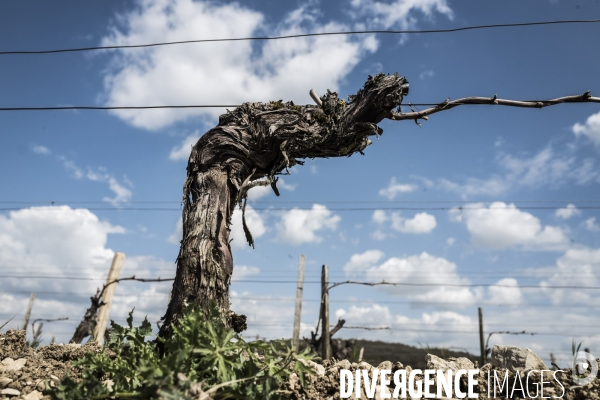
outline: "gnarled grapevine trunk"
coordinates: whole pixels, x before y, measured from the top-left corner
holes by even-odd
[[[170,336],[170,325],[178,319],[187,303],[199,303],[206,312],[212,300],[220,310],[227,322],[238,331],[245,327],[245,319],[230,313],[228,291],[233,269],[233,260],[229,242],[231,216],[236,206],[244,207],[247,191],[256,185],[271,185],[277,194],[276,176],[289,167],[304,163],[299,159],[308,158],[349,156],[364,149],[370,142],[368,136],[381,134],[382,130],[376,124],[385,118],[390,118],[408,90],[408,84],[404,76],[380,74],[369,78],[364,87],[347,102],[338,98],[336,93],[329,92],[321,97],[322,105],[295,106],[292,102],[247,103],[221,116],[218,125],[204,134],[194,146],[189,159],[183,199],[183,238],[177,260],[177,270],[171,297],[160,333],[163,337]],[[249,244],[253,245],[252,237],[244,222],[244,229]]]

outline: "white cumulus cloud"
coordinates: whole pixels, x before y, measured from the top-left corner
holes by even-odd
[[[447,303],[471,304],[482,295],[481,288],[457,287],[451,285],[470,285],[470,280],[459,276],[456,264],[441,257],[436,257],[426,252],[406,257],[392,257],[377,266],[384,254],[378,250],[370,250],[363,253],[354,254],[343,268],[347,276],[360,276],[370,282],[392,282],[409,285],[393,286],[375,286],[381,290],[400,296],[405,296],[414,301],[438,301],[442,298]],[[415,287],[410,284],[417,284]]]
[[[240,281],[244,280],[247,276],[256,275],[260,273],[260,269],[256,267],[243,265],[235,265],[233,269],[233,273],[232,280]]]
[[[495,162],[499,168],[499,171],[486,178],[472,177],[473,176],[462,177],[460,183],[450,179],[444,178],[433,180],[422,177],[414,177],[419,179],[428,187],[458,194],[463,198],[467,198],[484,195],[489,196],[497,196],[502,195],[516,188],[535,188],[545,186],[558,187],[570,183],[574,183],[578,185],[583,185],[600,182],[600,173],[598,172],[597,161],[591,158],[587,158],[580,160],[572,154],[562,154],[548,146],[531,156],[517,156],[501,152],[496,155]]]
[[[294,297],[290,296],[283,297],[267,295],[260,292],[244,292],[240,293],[234,289],[230,291],[231,309],[237,313],[242,314],[247,316],[247,321],[248,329],[242,333],[244,337],[254,339],[257,337],[269,339],[278,339],[284,337],[290,337],[291,335],[294,318]],[[302,311],[300,337],[310,337],[310,330],[314,330],[314,316],[317,311],[313,309],[308,305],[304,303]],[[235,288],[238,284],[234,281],[231,288]],[[234,276],[238,267],[234,266]]]
[[[169,155],[169,159],[174,161],[185,160],[187,161],[190,155],[192,146],[197,142],[200,137],[198,130],[192,134],[186,137],[179,146],[174,147],[171,151]]]
[[[482,203],[472,203],[467,205],[460,210],[455,209],[450,212],[451,217],[464,222],[471,236],[472,243],[479,247],[487,249],[503,249],[518,246],[526,250],[561,250],[566,248],[569,242],[565,232],[560,227],[548,226],[543,226],[538,218],[531,214],[520,210],[513,204],[507,204],[503,202],[495,202],[487,207]]]
[[[118,181],[115,177],[110,174],[106,173],[105,168],[99,168],[99,172],[92,171],[91,169],[87,172],[86,176],[89,180],[93,181],[102,182],[108,183],[109,188],[113,193],[115,197],[104,197],[103,200],[112,204],[115,205],[128,202],[132,196],[132,191],[123,184]]]
[[[436,11],[452,20],[453,12],[446,0],[394,0],[390,1],[362,0],[351,0],[351,4],[353,11],[367,20],[370,27],[381,27],[387,29],[394,27],[405,29],[414,28],[416,24],[415,12],[417,11],[423,14],[430,19],[434,17]]]
[[[406,218],[402,216],[400,212],[394,212],[389,215],[383,210],[375,210],[372,216],[372,221],[381,226],[387,221],[390,221],[390,227],[395,230],[403,233],[414,234],[421,234],[430,233],[437,225],[436,218],[432,215],[425,212],[417,213],[411,218]],[[385,240],[386,234],[379,229],[371,236],[378,240]]]
[[[576,123],[572,128],[573,132],[577,137],[582,136],[586,136],[590,140],[597,146],[600,146],[600,112],[590,115],[584,124]]]
[[[232,221],[230,239],[233,239],[230,244],[233,249],[239,249],[246,248],[249,246],[243,230],[242,215],[241,210],[236,209],[232,216]],[[245,217],[247,225],[255,241],[264,235],[267,230],[265,224],[263,217],[248,204],[245,211]]]
[[[493,285],[488,288],[489,298],[489,303],[506,304],[512,304],[516,305],[521,303],[523,298],[520,288],[518,287],[518,283],[516,279],[512,278],[505,278],[500,280],[494,285]]]
[[[386,221],[388,220],[387,214],[386,214],[384,210],[375,210],[372,216],[372,220],[376,223],[378,224],[382,224]]]
[[[74,327],[89,305],[89,298],[106,278],[114,253],[113,249],[107,248],[108,234],[125,233],[123,228],[101,220],[87,209],[73,209],[67,206],[56,207],[35,207],[13,211],[6,215],[0,215],[0,265],[10,269],[10,275],[17,275],[17,278],[1,278],[0,283],[0,292],[2,296],[0,303],[0,313],[21,313],[25,308],[15,308],[15,302],[19,304],[24,303],[31,292],[38,292],[34,305],[32,318],[55,318],[67,316],[75,320],[60,324],[49,324],[43,327],[48,334],[52,334],[52,329],[65,330],[65,326]],[[53,277],[84,278],[79,281],[60,279],[48,279],[24,278],[20,276],[40,276],[45,275]],[[65,335],[57,335],[58,340],[65,340]]]
[[[572,204],[568,204],[566,207],[562,208],[556,210],[555,215],[557,217],[564,219],[568,219],[574,216],[582,214],[581,213],[580,209],[579,211],[576,206]]]
[[[392,223],[391,225],[392,229],[396,230],[403,233],[420,234],[430,233],[437,225],[436,219],[433,215],[423,212],[415,214],[413,218],[405,218],[401,216],[400,212],[394,212],[391,216]]]
[[[359,326],[389,328],[389,330],[369,331],[367,336],[369,340],[397,341],[405,343],[420,343],[424,341],[430,345],[440,345],[444,347],[457,346],[473,347],[468,336],[460,333],[469,331],[476,332],[477,319],[451,311],[441,311],[427,312],[415,317],[410,317],[400,314],[394,314],[386,305],[375,304],[368,306],[362,306],[352,305],[335,310],[335,317],[346,319],[346,326]],[[353,332],[353,337],[357,334]]]
[[[247,101],[292,100],[298,103],[309,103],[308,89],[313,88],[320,94],[328,89],[337,90],[341,81],[364,56],[376,50],[378,46],[375,36],[367,35],[357,37],[339,35],[261,42],[243,41],[162,46],[117,53],[104,79],[106,105],[237,104]],[[306,4],[289,13],[275,26],[269,25],[263,14],[239,3],[226,4],[206,1],[178,0],[150,0],[139,3],[134,10],[117,16],[118,23],[101,42],[104,46],[187,40],[198,38],[228,38],[273,35],[287,35],[314,32],[349,30],[349,26],[334,22],[320,22],[314,4]],[[176,122],[200,116],[212,119],[223,113],[225,109],[162,109],[149,112],[137,110],[120,110],[113,113],[134,126],[148,129],[159,129]]]
[[[294,245],[305,243],[317,243],[323,239],[316,233],[325,229],[333,231],[336,230],[341,217],[335,215],[323,205],[314,204],[310,210],[304,210],[295,208],[282,214],[280,221],[276,224],[279,239]]]
[[[585,226],[587,230],[594,232],[600,231],[600,227],[596,221],[596,217],[589,217],[585,222]]]
[[[386,233],[378,229],[371,233],[371,236],[373,239],[381,241],[386,239],[387,235]]]
[[[387,198],[392,201],[399,193],[407,193],[412,192],[416,190],[416,186],[411,184],[402,184],[397,182],[395,177],[392,177],[387,187],[379,190],[379,195]]]
[[[592,287],[600,285],[600,278],[599,274],[600,268],[600,248],[594,249],[585,247],[576,249],[569,249],[556,261],[556,266],[548,270],[543,271],[545,278],[540,285],[553,304],[561,305],[572,304],[580,304],[587,305],[597,303],[600,298],[596,291],[590,290],[571,288],[564,289],[551,286],[571,286]]]
[[[265,197],[273,193],[273,188],[269,185],[265,186],[256,186],[252,188],[248,191],[248,200],[251,201],[255,201]]]
[[[384,255],[383,251],[377,250],[368,250],[363,253],[359,253],[352,255],[350,259],[343,268],[346,274],[361,273],[377,263]]]

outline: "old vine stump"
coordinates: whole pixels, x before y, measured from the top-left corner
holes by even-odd
[[[259,185],[270,185],[278,196],[277,175],[297,164],[304,164],[300,159],[348,156],[364,150],[371,142],[367,137],[383,133],[377,124],[385,118],[390,118],[408,91],[408,82],[403,76],[379,74],[369,78],[362,89],[347,101],[338,98],[337,93],[329,92],[320,98],[323,104],[299,106],[291,102],[247,103],[220,116],[218,125],[204,134],[193,147],[188,163],[182,205],[183,233],[171,298],[161,327],[160,336],[169,337],[172,324],[180,317],[187,304],[198,303],[206,312],[212,302],[218,307],[226,322],[237,330],[245,329],[245,317],[236,315],[229,310],[229,289],[233,268],[233,260],[229,240],[231,217],[236,205],[244,209],[248,190]],[[248,244],[253,245],[252,236],[243,219]]]

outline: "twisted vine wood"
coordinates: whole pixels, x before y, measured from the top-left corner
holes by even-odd
[[[371,142],[368,137],[381,135],[383,131],[376,125],[385,118],[392,120],[410,120],[427,119],[428,115],[466,104],[482,104],[540,108],[566,102],[600,102],[600,98],[593,97],[588,93],[544,101],[518,101],[479,97],[471,97],[445,102],[426,110],[401,113],[399,107],[410,88],[406,78],[397,74],[390,75],[379,74],[368,78],[363,88],[346,101],[338,98],[337,93],[329,91],[319,99],[315,99],[318,105],[296,105],[292,102],[247,103],[220,116],[218,125],[205,133],[193,147],[189,159],[182,203],[183,237],[177,259],[177,269],[170,300],[160,331],[162,337],[170,336],[172,323],[176,322],[188,304],[198,304],[206,312],[212,303],[218,307],[226,322],[238,332],[246,328],[245,318],[230,311],[229,290],[233,268],[233,259],[229,239],[232,214],[236,207],[245,208],[248,190],[253,187],[270,185],[278,196],[277,176],[292,166],[303,163],[302,159],[350,156],[362,152]],[[249,245],[255,245],[251,233],[242,217],[245,235]]]

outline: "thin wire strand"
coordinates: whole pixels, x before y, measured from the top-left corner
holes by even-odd
[[[455,203],[466,204],[484,202],[490,202],[489,199],[485,200],[473,200],[467,201],[460,199],[451,199],[449,200],[315,200],[293,201],[267,201],[261,200],[251,201],[255,204],[261,204],[312,203],[325,203],[348,204],[371,203],[400,204],[423,203]],[[106,201],[61,200],[32,201],[14,200],[2,200],[0,204],[34,204],[59,205],[53,203],[57,203],[83,204],[106,204]],[[600,203],[600,200],[592,200],[588,199],[578,200],[571,199],[559,200],[519,200],[502,199],[493,201],[501,201],[507,203],[596,203]],[[180,204],[180,199],[175,200],[151,201],[130,201],[126,204]]]
[[[536,327],[576,327],[580,328],[582,327],[595,328],[600,327],[600,325],[580,324],[541,324],[537,323],[534,323]],[[500,327],[504,326],[519,329],[523,329],[524,323],[515,323],[497,322],[492,323],[485,323],[486,327],[498,326]],[[446,326],[450,325],[452,326],[475,327],[475,329],[478,325],[477,321],[470,323],[442,322],[437,322],[436,326]],[[291,326],[286,323],[266,323],[264,324],[260,323],[256,324],[249,321],[252,325],[279,326],[281,327],[286,326]],[[16,315],[13,313],[0,313],[0,317],[6,317]],[[68,317],[63,317],[59,320],[64,321],[68,320],[71,324],[75,319],[69,320]],[[393,324],[397,326],[401,324]],[[599,333],[595,333],[596,336]],[[58,318],[53,320],[58,320]]]
[[[492,307],[525,307],[544,308],[548,307],[557,308],[573,308],[596,309],[600,308],[600,305],[580,304],[557,305],[546,303],[478,303],[478,304],[463,302],[447,302],[413,301],[408,300],[400,301],[394,301],[358,300],[347,299],[345,300],[330,300],[330,303],[351,304],[381,304],[400,305],[398,304],[419,306],[424,305],[437,306],[442,305],[448,307],[475,307],[479,306]],[[231,297],[230,301],[235,302],[236,300],[245,301],[274,302],[296,302],[295,298],[282,298],[278,297],[266,298],[241,296],[237,297]],[[43,295],[78,296],[89,297],[91,293],[75,292],[51,291],[35,291],[36,296]],[[131,297],[140,298],[168,298],[169,293],[157,294],[124,294],[116,293],[113,297],[122,298],[127,298]],[[321,303],[320,299],[303,299],[303,303]],[[32,291],[15,291],[10,294],[24,294],[29,295]]]
[[[202,108],[233,108],[241,106],[239,105],[174,105],[158,106],[154,105],[152,106],[67,106],[45,107],[6,107],[0,108],[0,111],[42,111],[65,110],[127,110],[150,109],[171,109]]]
[[[510,285],[494,283],[490,284],[456,284],[446,283],[442,284],[434,283],[389,282],[385,281],[379,282],[345,281],[333,283],[328,289],[346,284],[352,284],[368,286],[386,285],[395,286],[435,287],[500,287],[525,289],[571,289],[594,290],[600,290],[600,286],[561,285],[547,285],[543,286],[537,285]],[[57,280],[101,280],[101,278],[75,277],[69,276],[32,275],[0,275],[0,278],[42,279]],[[297,284],[297,280],[232,280],[231,282],[279,284],[286,283],[292,284]],[[127,280],[145,282],[165,282],[172,281],[176,278],[139,278],[131,277],[123,280]],[[321,281],[305,281],[304,284],[321,284]]]
[[[340,208],[336,207],[328,208],[329,211],[373,211],[377,210],[390,211],[448,211],[491,210],[495,210],[499,211],[506,210],[513,210],[513,207],[484,207],[486,206],[477,207],[447,206],[449,207],[352,207]],[[87,210],[94,211],[174,211],[181,212],[181,208],[153,207],[117,207],[88,207]],[[277,211],[304,210],[311,211],[312,207],[252,207],[257,211]],[[565,207],[533,206],[526,206],[517,208],[521,210],[557,210]],[[583,210],[599,210],[600,206],[581,206],[576,209]],[[25,209],[21,207],[6,207],[0,209],[0,211],[17,211]],[[60,208],[48,206],[50,210],[60,211]]]
[[[238,104],[236,105],[161,105],[139,106],[53,106],[31,107],[0,107],[0,111],[46,111],[69,110],[134,110],[157,109],[179,109],[202,108],[234,108],[242,106]],[[432,114],[431,110],[422,110],[410,113],[394,113],[393,120],[412,119],[419,118]],[[551,105],[555,105],[554,100],[528,100],[516,101],[508,100],[515,103],[531,104],[527,107],[540,108]],[[488,105],[492,103],[477,102],[479,103],[469,102],[464,99],[459,99],[451,102],[451,104],[440,109],[436,112],[462,105]],[[444,105],[444,102],[439,103],[411,103],[401,104],[404,106],[412,105],[413,106],[431,106],[440,107]],[[598,102],[597,98],[590,98],[590,101],[577,101],[578,102]],[[513,104],[506,104],[498,103],[501,105],[515,105]],[[569,103],[577,103],[574,100]],[[544,104],[542,107],[538,104]],[[522,104],[518,107],[524,107]]]
[[[458,99],[450,101],[448,97],[444,102],[438,103],[408,103],[404,105],[410,106],[412,112],[392,112],[387,118],[394,121],[405,120],[416,120],[420,119],[427,120],[429,115],[442,111],[448,110],[463,105],[496,105],[527,108],[542,108],[559,104],[568,103],[600,103],[600,98],[592,96],[590,90],[580,95],[571,95],[548,100],[520,100],[498,99],[496,95],[490,98],[473,96]],[[162,105],[158,106],[67,106],[45,107],[1,107],[0,111],[42,111],[65,110],[103,110],[136,109],[155,109],[178,108],[209,108],[240,107],[237,105]],[[416,105],[435,106],[424,110],[415,111],[412,106]]]
[[[368,300],[346,299],[344,300],[330,300],[330,303],[357,304],[396,304],[419,305],[436,305],[461,306],[477,306],[476,304],[465,302],[454,302],[448,301],[444,302],[418,301],[405,300],[401,301],[378,300]],[[520,306],[548,307],[567,308],[573,307],[594,308],[599,308],[600,305],[580,304],[581,303],[574,304],[558,305],[546,303],[477,303],[481,306],[513,307]],[[296,300],[292,298],[271,297],[271,298],[238,296],[230,298],[232,302],[238,300],[245,301],[278,302],[295,302]],[[91,294],[87,292],[42,291],[35,291],[36,295],[50,295],[73,296],[88,296]],[[168,297],[168,293],[163,293],[159,294],[115,294],[116,297],[163,298]],[[320,299],[303,299],[303,302],[310,303],[321,303]],[[11,294],[25,294],[29,295],[32,291],[15,291]]]
[[[372,30],[336,32],[327,32],[274,36],[231,38],[200,39],[133,45],[94,46],[90,47],[72,48],[44,50],[26,51],[21,50],[11,51],[1,51],[0,55],[19,55],[48,54],[74,52],[105,50],[143,48],[196,43],[247,41],[257,41],[276,40],[296,38],[325,36],[344,35],[385,34],[426,34],[449,33],[474,30],[503,28],[548,25],[571,24],[578,24],[599,23],[600,19],[582,19],[578,20],[562,20],[497,24],[490,24],[469,26],[445,29],[413,30]]]

